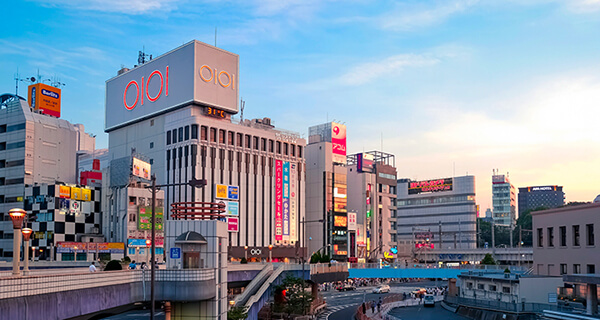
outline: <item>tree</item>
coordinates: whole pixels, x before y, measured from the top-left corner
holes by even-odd
[[[243,257],[240,262],[240,264],[247,264],[248,262],[246,258],[244,257]]]
[[[116,260],[110,260],[106,266],[105,265],[104,271],[111,271],[118,270],[122,270],[122,267],[120,261]]]
[[[485,265],[496,265],[496,263],[494,259],[491,254],[487,253],[483,259],[481,260],[480,264]]]
[[[242,320],[246,319],[248,315],[247,312],[247,307],[243,306],[233,306],[227,313],[227,320]]]
[[[321,262],[322,257],[320,251],[316,251],[318,252],[313,253],[310,259],[310,263],[313,264]]]
[[[533,226],[532,225],[532,217],[531,213],[536,211],[547,210],[548,208],[544,206],[541,206],[534,209],[523,211],[525,212],[521,213],[516,223],[515,229],[513,231],[513,236],[515,240],[515,244],[518,246],[519,233],[521,229],[524,230],[532,230]],[[533,235],[531,231],[521,231],[522,236],[523,246],[531,247],[533,244]]]
[[[307,292],[308,285],[304,279],[288,275],[282,282],[281,284],[275,287],[274,294],[278,296],[283,295],[283,301],[277,301],[280,299],[275,298],[276,304],[275,309],[281,310],[289,315],[294,314],[304,314],[310,306],[313,299],[310,290]]]

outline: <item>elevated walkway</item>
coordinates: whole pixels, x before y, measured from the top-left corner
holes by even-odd
[[[243,293],[237,296],[234,301],[236,306],[246,305],[246,304],[251,297],[256,294],[256,293],[265,282],[273,273],[273,264],[266,264],[263,268],[258,274],[250,283],[245,289]]]
[[[459,267],[443,268],[439,268],[434,265],[413,265],[406,267],[400,264],[390,265],[384,267],[377,264],[351,264],[349,270],[349,278],[457,278],[458,275],[464,272],[476,272],[480,273],[495,272],[500,272],[507,268],[513,273],[524,273],[527,269],[523,267],[511,266],[466,265]]]

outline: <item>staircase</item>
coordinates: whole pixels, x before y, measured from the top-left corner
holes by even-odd
[[[267,264],[252,281],[251,281],[242,294],[238,295],[234,300],[235,302],[235,306],[240,306],[245,305],[252,296],[256,294],[256,293],[261,287],[265,280],[271,276],[273,272],[273,264]]]

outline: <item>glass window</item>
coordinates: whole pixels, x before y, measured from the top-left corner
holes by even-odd
[[[246,148],[250,149],[251,147],[251,137],[250,135],[246,135],[245,138],[245,148]]]
[[[553,227],[549,227],[547,228],[548,234],[548,245],[549,247],[553,247],[554,246],[553,242],[554,236],[553,231]]]
[[[289,155],[289,145],[288,143],[284,143],[284,155]]]
[[[253,139],[253,149],[258,150],[259,150],[259,137],[254,136]]]
[[[580,264],[574,264],[573,267],[573,273],[576,274],[580,274],[581,272],[581,268]]]
[[[266,138],[261,138],[261,151],[267,151],[266,140]]]
[[[237,133],[237,140],[236,138],[237,145],[238,147],[242,147],[243,141],[243,134],[241,133]]]
[[[588,264],[587,267],[587,273],[590,274],[595,274],[595,265],[593,264]]]
[[[194,139],[198,139],[198,125],[196,124],[192,124],[191,127],[191,138]]]
[[[185,135],[185,139],[186,141],[190,139],[190,126],[188,125],[184,127]]]
[[[166,140],[166,144],[169,145],[171,144],[171,131],[167,131]]]
[[[269,140],[269,149],[268,151],[272,153],[273,151],[274,153],[274,142],[273,140]]]
[[[208,137],[207,139],[207,132],[208,128],[206,126],[202,126],[201,129],[201,140],[207,141]]]
[[[560,246],[564,246],[563,247],[567,245],[566,242],[567,237],[566,234],[566,226],[560,226],[559,230],[560,234]]]
[[[178,141],[182,142],[184,139],[183,127],[179,127],[181,128],[178,128]]]
[[[503,292],[504,293],[510,293],[510,287],[504,287],[502,288]]]
[[[210,128],[210,141],[213,142],[217,142],[217,129],[215,128]]]
[[[595,245],[594,232],[594,225],[592,224],[588,224],[586,225],[587,237],[587,245],[589,246],[593,246]]]
[[[276,143],[276,152],[277,154],[281,154],[281,143],[282,142],[278,141]]]
[[[302,148],[303,148],[302,146],[298,146],[298,157],[301,158],[303,157],[302,152]]]
[[[560,273],[561,275],[566,274],[567,274],[567,264],[560,264]]]
[[[538,247],[543,247],[543,228],[539,228],[537,229],[538,239]]]
[[[223,130],[219,130],[219,143],[224,144],[225,142],[225,131]]]
[[[574,225],[572,226],[573,232],[573,246],[580,246],[580,240],[579,225]]]
[[[234,144],[234,132],[230,131],[228,131],[228,143],[226,144],[233,146]]]
[[[177,129],[173,129],[172,132],[172,143],[177,143]]]

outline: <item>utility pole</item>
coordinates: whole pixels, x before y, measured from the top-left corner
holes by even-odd
[[[442,250],[442,223],[440,219],[439,224],[439,250]]]

